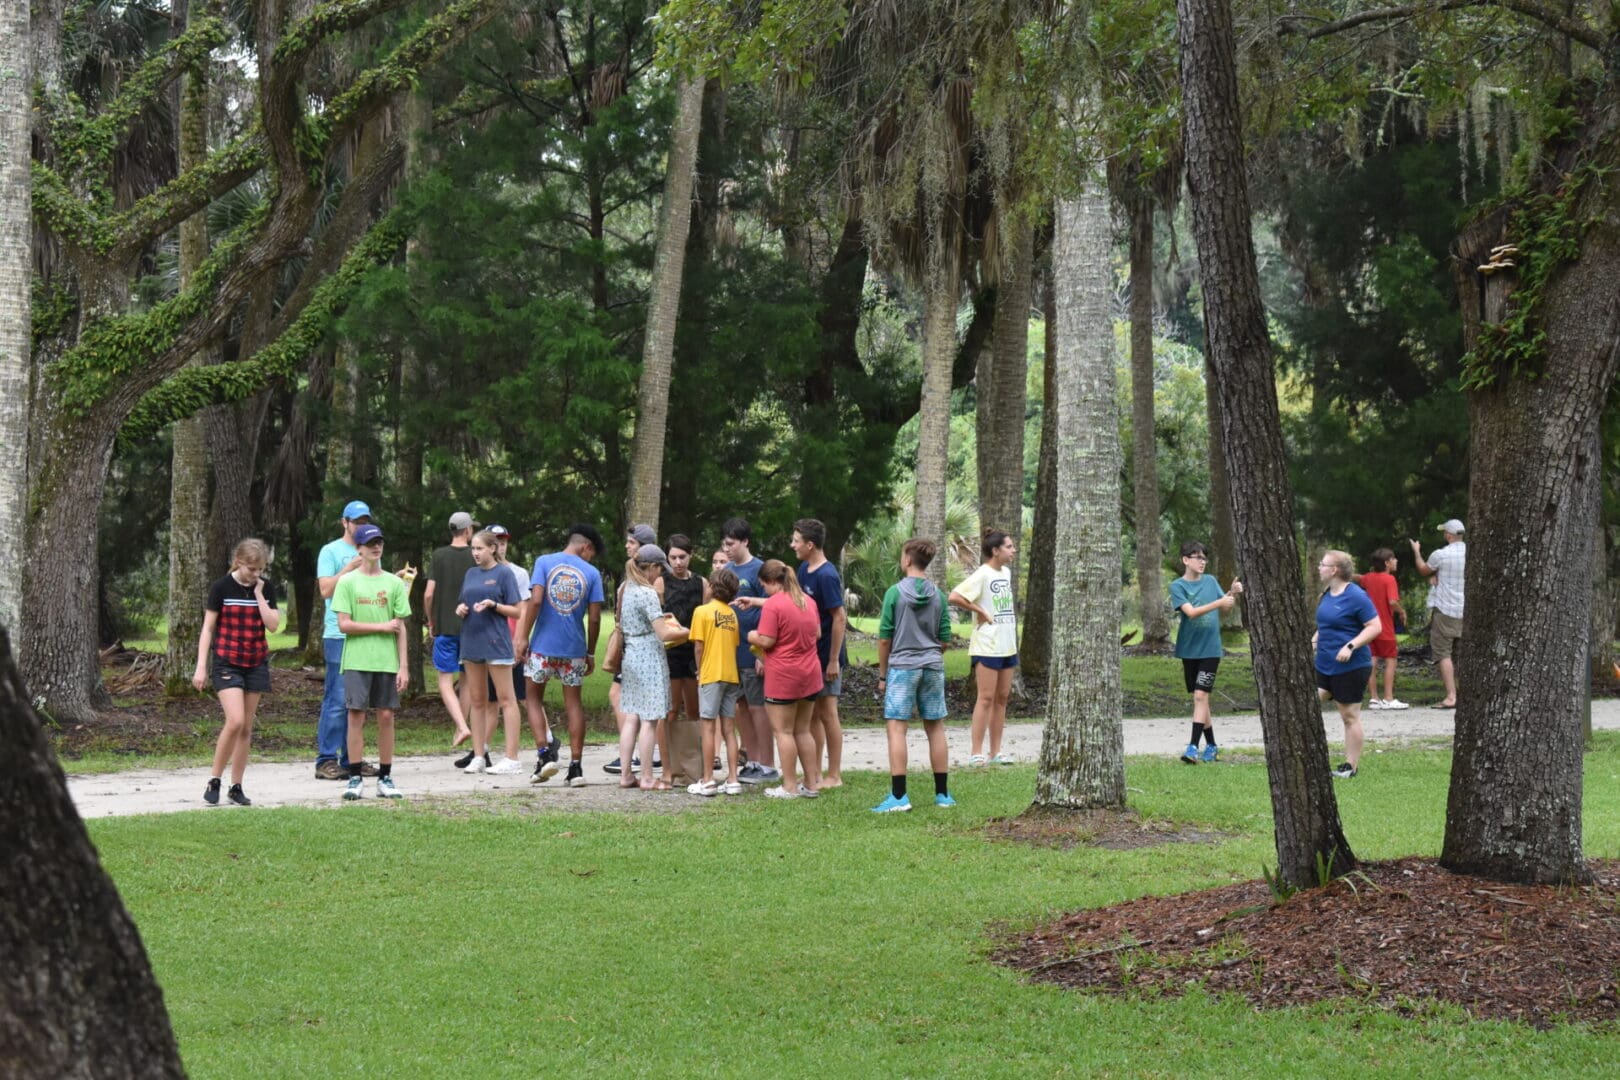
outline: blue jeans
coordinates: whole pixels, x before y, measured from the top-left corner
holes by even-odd
[[[317,734],[317,765],[336,758],[345,768],[350,764],[346,751],[347,713],[344,703],[341,664],[344,642],[344,638],[324,638],[325,683]]]

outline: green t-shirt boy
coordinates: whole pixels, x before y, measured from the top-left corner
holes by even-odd
[[[356,622],[379,624],[410,616],[409,589],[397,575],[384,571],[368,575],[363,568],[341,577],[335,587],[332,603],[333,609]],[[354,671],[396,673],[399,669],[399,647],[396,635],[384,633],[362,633],[345,636],[341,667],[342,672]]]

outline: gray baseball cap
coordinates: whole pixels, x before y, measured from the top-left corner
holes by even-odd
[[[1438,526],[1438,530],[1446,533],[1455,534],[1463,534],[1466,530],[1463,522],[1454,518],[1449,520]]]
[[[648,524],[633,524],[627,531],[626,535],[632,537],[640,544],[656,546],[657,542],[656,531]]]
[[[468,512],[454,512],[449,519],[449,528],[459,531],[472,527],[474,524],[474,519]]]

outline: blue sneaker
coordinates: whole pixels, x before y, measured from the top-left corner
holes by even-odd
[[[1214,745],[1206,745],[1203,750],[1200,756],[1200,761],[1207,763],[1212,763],[1217,761],[1218,747]]]
[[[958,804],[949,794],[936,794],[934,798],[934,803],[937,808],[949,808],[954,807]]]
[[[1189,744],[1184,752],[1181,756],[1181,761],[1187,764],[1197,764],[1199,761],[1199,751],[1196,744]]]
[[[890,793],[882,802],[872,809],[873,813],[907,812],[913,809],[907,795],[897,799]]]

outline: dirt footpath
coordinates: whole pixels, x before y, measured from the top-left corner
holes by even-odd
[[[657,811],[710,802],[689,796],[619,790],[618,777],[604,773],[601,767],[617,755],[616,746],[587,745],[583,765],[588,787],[564,788],[561,774],[545,784],[531,785],[527,776],[533,765],[533,748],[524,749],[525,772],[509,776],[465,775],[451,767],[452,755],[396,759],[393,776],[407,799],[478,797],[496,799],[501,792],[525,792],[537,809]],[[105,774],[69,776],[69,790],[81,815],[87,818],[193,810],[240,811],[224,801],[211,809],[200,799],[210,771],[205,767],[165,770],[141,769]],[[343,783],[314,779],[313,761],[296,763],[251,763],[243,783],[256,808],[284,806],[341,807]],[[1455,712],[1416,707],[1405,712],[1364,711],[1363,720],[1368,752],[1409,741],[1450,738]],[[1184,746],[1189,723],[1188,717],[1125,721],[1125,754],[1176,756]],[[887,772],[885,733],[876,727],[845,730],[845,770]],[[1217,737],[1223,749],[1263,745],[1258,714],[1217,717]],[[1042,725],[1035,723],[1008,724],[1003,750],[1020,763],[1035,761],[1040,751]],[[1620,700],[1604,699],[1593,702],[1594,727],[1600,730],[1620,730]],[[952,768],[965,768],[970,736],[964,724],[949,726]],[[910,755],[914,770],[926,762],[926,745],[920,725],[912,725]],[[1331,746],[1342,742],[1342,726],[1334,713],[1324,714],[1324,728]],[[374,804],[374,781],[367,780],[364,805]],[[746,788],[744,797],[758,797],[760,788]]]

